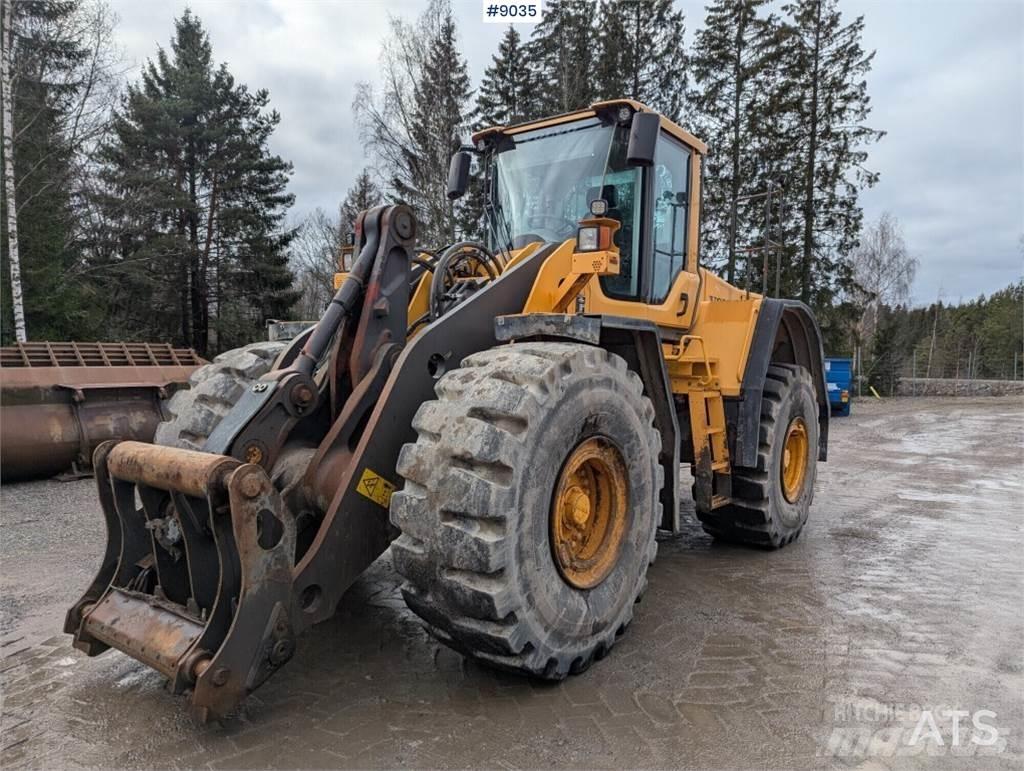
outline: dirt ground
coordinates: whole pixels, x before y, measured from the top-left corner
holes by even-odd
[[[3,696],[0,759],[2,767],[470,767],[917,768],[941,761],[943,767],[1021,768],[1024,759],[1024,400],[1019,398],[915,399],[855,404],[853,417],[833,420],[829,462],[822,466],[808,528],[796,544],[774,553],[715,544],[694,524],[680,537],[662,542],[647,592],[629,632],[606,660],[557,686],[533,683],[472,664],[429,639],[402,602],[388,557],[382,558],[347,594],[334,618],[303,635],[295,658],[224,724],[198,726],[187,717],[184,699],[164,692],[160,676],[116,652],[88,660],[59,632],[64,612],[94,573],[104,535],[91,481],[8,485],[0,490],[0,681]]]

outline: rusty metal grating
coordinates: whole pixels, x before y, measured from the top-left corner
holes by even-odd
[[[108,367],[131,366],[197,366],[206,362],[193,350],[186,348],[175,348],[167,343],[116,343],[35,342],[18,344],[0,348],[0,367]]]

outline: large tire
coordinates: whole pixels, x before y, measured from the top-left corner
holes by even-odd
[[[811,373],[804,367],[786,364],[772,364],[768,369],[763,391],[757,460],[755,468],[734,468],[732,474],[732,503],[710,511],[696,511],[705,532],[717,539],[772,548],[780,548],[796,540],[804,527],[813,498],[816,475],[819,433],[818,426],[818,407]],[[785,439],[790,427],[799,418],[806,429],[808,449],[805,470],[799,492],[791,502],[783,491],[782,468]]]
[[[405,486],[391,498],[391,519],[403,533],[392,545],[395,567],[405,580],[402,590],[407,605],[424,620],[428,631],[455,650],[500,668],[547,679],[558,679],[583,670],[606,654],[626,628],[646,584],[646,573],[656,554],[655,531],[661,519],[660,493],[664,474],[658,460],[660,442],[650,401],[643,394],[642,382],[620,357],[588,345],[540,342],[505,345],[470,356],[436,384],[438,400],[423,403],[413,420],[419,439],[403,447],[397,467]],[[606,577],[590,589],[570,585],[553,552],[550,516],[555,486],[567,458],[587,442],[591,445],[607,442],[621,452],[625,530]]]
[[[283,341],[253,343],[221,354],[211,363],[196,370],[189,379],[190,388],[177,391],[164,406],[168,419],[158,425],[154,438],[155,444],[194,450],[202,450],[208,437],[249,387],[260,377],[271,369],[275,360],[288,343]]]

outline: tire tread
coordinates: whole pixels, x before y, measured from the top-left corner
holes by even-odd
[[[732,471],[733,502],[709,512],[697,510],[697,517],[706,533],[719,540],[770,548],[780,548],[796,540],[802,529],[802,525],[794,531],[786,530],[773,520],[770,497],[772,484],[768,477],[773,449],[774,429],[784,400],[800,381],[811,384],[810,373],[804,368],[796,365],[775,363],[769,366],[763,388],[757,458],[754,468],[734,467]]]
[[[407,485],[392,496],[392,522],[404,533],[393,545],[396,569],[403,576],[402,596],[434,637],[460,652],[500,668],[547,679],[561,679],[607,653],[631,617],[632,608],[646,586],[645,573],[656,554],[655,530],[652,526],[646,561],[635,580],[634,595],[621,622],[614,624],[581,655],[563,656],[542,650],[542,640],[533,641],[519,610],[529,599],[522,597],[506,562],[513,549],[507,512],[519,476],[515,466],[523,460],[523,437],[544,412],[559,380],[577,368],[627,371],[625,361],[603,349],[579,344],[542,342],[505,345],[471,355],[436,384],[437,400],[423,403],[412,422],[419,439],[403,448],[396,469]],[[642,396],[642,381],[631,373],[627,385],[642,401],[651,446],[657,458],[660,441],[649,400]],[[657,482],[659,491],[664,477],[659,464]],[[660,510],[654,512],[654,522],[661,522]]]

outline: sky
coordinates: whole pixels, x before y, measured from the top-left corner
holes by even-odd
[[[870,151],[867,167],[880,173],[880,183],[861,194],[867,222],[888,210],[900,221],[909,250],[920,262],[912,297],[917,304],[966,300],[1001,289],[1024,275],[1024,0],[839,0],[845,18],[865,16],[864,48],[877,51],[867,85],[874,109],[869,124],[888,133]],[[130,78],[161,45],[167,48],[175,19],[188,5],[202,19],[212,42],[216,62],[226,62],[235,78],[252,89],[267,88],[282,120],[271,142],[272,150],[295,165],[291,188],[297,199],[291,215],[297,220],[318,206],[333,213],[360,169],[367,165],[352,108],[356,82],[376,80],[381,43],[388,33],[388,14],[414,18],[427,3],[421,0],[110,0],[120,19],[116,37],[131,65]],[[481,21],[481,0],[452,0],[459,26],[461,46],[477,85],[505,27]],[[687,45],[703,22],[704,2],[676,1],[687,17]],[[531,24],[519,27],[528,36]]]

